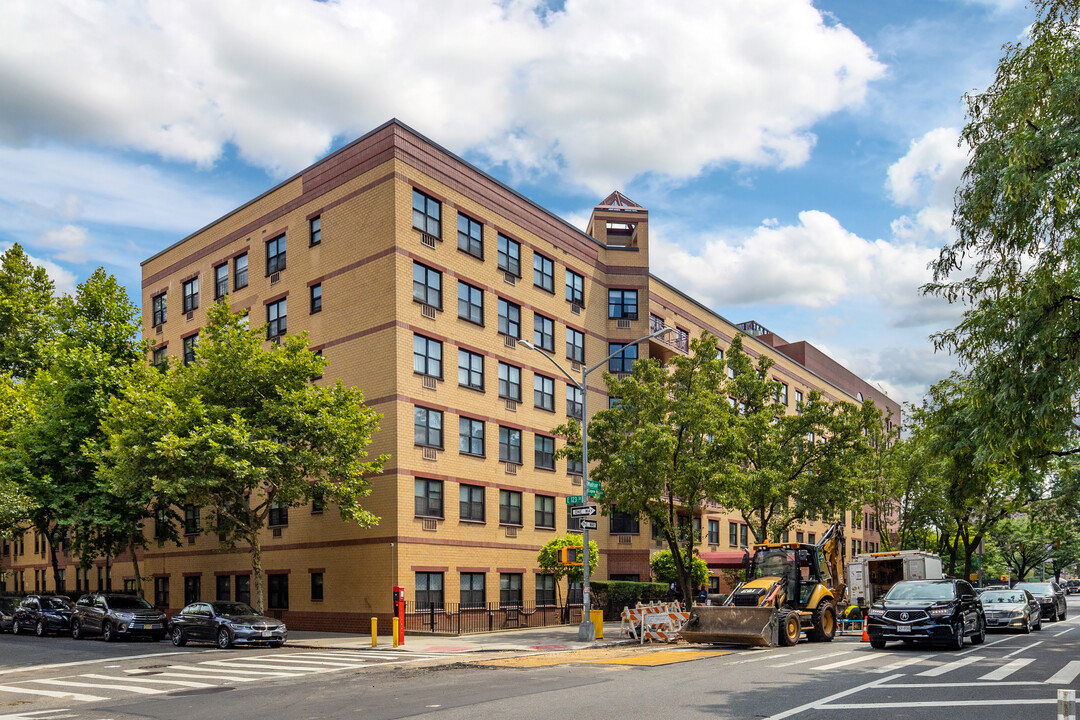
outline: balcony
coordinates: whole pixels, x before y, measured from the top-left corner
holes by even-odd
[[[676,327],[674,331],[665,334],[652,339],[651,342],[658,344],[660,352],[652,352],[653,357],[666,361],[672,353],[666,351],[666,348],[671,348],[687,355],[689,351],[689,336],[686,330]],[[655,315],[650,314],[650,332],[656,332],[666,327],[663,319]]]

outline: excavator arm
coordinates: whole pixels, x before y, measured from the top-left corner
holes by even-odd
[[[838,607],[843,602],[847,590],[843,559],[843,553],[845,540],[843,524],[835,521],[824,534],[818,544],[818,548],[822,551],[832,582],[833,592]]]

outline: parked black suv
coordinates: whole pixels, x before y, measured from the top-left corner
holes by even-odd
[[[885,648],[887,641],[934,641],[946,643],[952,649],[962,649],[965,637],[970,637],[972,644],[981,644],[985,641],[986,622],[983,607],[972,586],[964,580],[948,579],[942,580],[904,581],[896,583],[882,599],[872,605],[867,615],[867,631],[872,648]]]
[[[1057,583],[1052,581],[1031,581],[1016,584],[1015,588],[1027,590],[1038,600],[1041,606],[1043,618],[1054,621],[1067,619],[1067,605],[1065,593]]]
[[[23,631],[33,630],[39,637],[52,632],[67,632],[70,627],[70,622],[74,608],[70,600],[65,596],[42,595],[30,595],[23,599],[15,608],[12,625],[12,632],[17,634]]]
[[[160,642],[166,635],[166,616],[141,597],[127,594],[93,593],[81,597],[76,604],[76,610],[71,622],[72,638],[81,639],[90,634],[100,634],[105,642],[111,642],[122,636],[144,636]]]

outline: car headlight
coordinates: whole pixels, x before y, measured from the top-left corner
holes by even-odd
[[[1017,618],[1022,617],[1026,614],[1024,610],[1015,610],[1010,613],[1010,617]]]
[[[130,621],[134,618],[134,614],[130,612],[117,612],[116,615],[117,618],[123,621]]]
[[[881,609],[871,608],[868,613],[868,617],[873,617],[878,618],[884,616],[884,610]]]
[[[947,607],[943,607],[941,608],[931,608],[928,612],[930,616],[940,617],[945,616],[951,614],[952,609]]]
[[[241,630],[250,630],[252,629],[251,625],[235,623],[231,623],[231,625],[234,629]]]
[[[1053,602],[1055,598],[1052,596],[1043,596],[1039,598],[1041,602]]]

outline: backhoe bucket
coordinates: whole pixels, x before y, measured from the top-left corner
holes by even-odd
[[[777,645],[779,629],[776,609],[771,607],[707,606],[693,606],[690,618],[680,631],[680,636],[689,643],[722,644],[769,647]]]

